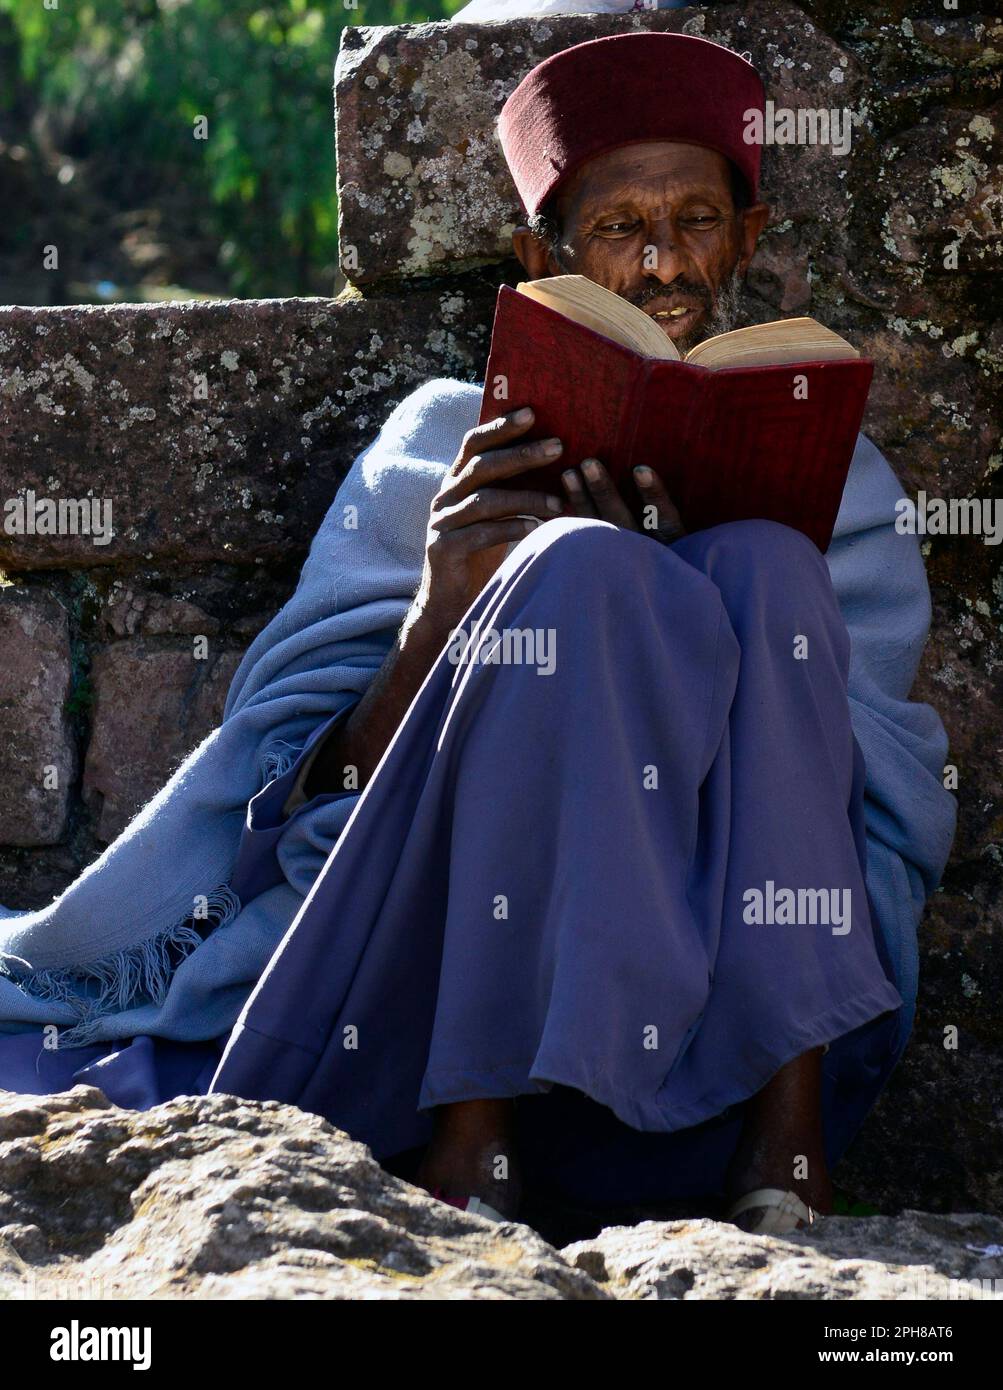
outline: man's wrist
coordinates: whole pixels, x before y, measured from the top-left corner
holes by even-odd
[[[437,653],[448,639],[456,624],[454,612],[416,600],[406,615],[401,627],[398,639],[399,646],[402,652],[410,645],[415,648],[424,650],[434,648]]]

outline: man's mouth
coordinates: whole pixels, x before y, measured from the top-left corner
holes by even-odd
[[[682,339],[692,332],[704,309],[704,305],[699,303],[673,303],[662,300],[654,300],[648,305],[644,306],[644,312],[656,322],[670,339],[675,340]]]

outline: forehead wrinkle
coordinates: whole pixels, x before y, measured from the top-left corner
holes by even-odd
[[[608,212],[625,205],[643,206],[647,216],[655,220],[670,215],[672,205],[696,197],[715,203],[721,200],[722,190],[715,190],[702,179],[692,180],[675,178],[670,174],[631,177],[608,194],[593,196],[584,202],[579,216],[584,220],[590,220],[604,211]],[[656,182],[661,185],[655,204],[649,204],[651,193],[650,185]],[[666,213],[659,210],[667,204],[669,209]]]

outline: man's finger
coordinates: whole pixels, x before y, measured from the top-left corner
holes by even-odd
[[[571,468],[564,471],[561,476],[567,499],[574,516],[596,518],[598,514],[590,496],[577,469]]]
[[[536,517],[542,522],[563,514],[565,504],[558,495],[516,489],[496,488],[480,488],[450,505],[439,505],[432,511],[430,524],[435,531],[445,532],[482,522],[511,516],[526,515]]]
[[[458,553],[471,553],[521,539],[537,528],[542,522],[535,518],[519,517],[510,517],[480,522],[450,533],[446,542],[457,549]]]
[[[459,454],[453,466],[457,473],[474,456],[485,451],[498,448],[523,435],[532,427],[535,417],[531,407],[521,407],[471,429],[464,437]]]
[[[638,526],[627,505],[602,464],[596,459],[588,459],[582,462],[582,472],[588,489],[596,508],[599,518],[626,529],[637,531]]]
[[[471,456],[451,480],[447,480],[439,494],[454,502],[479,487],[492,484],[544,466],[560,458],[564,446],[559,439],[550,438],[493,449]]]
[[[642,499],[642,530],[656,534],[659,539],[667,543],[687,534],[678,509],[671,499],[659,475],[647,466],[639,465],[634,468],[633,475]],[[654,514],[650,513],[649,508],[654,508]]]

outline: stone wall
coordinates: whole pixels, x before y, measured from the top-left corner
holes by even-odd
[[[506,254],[517,205],[492,130],[499,105],[530,66],[568,44],[635,27],[697,33],[751,53],[777,106],[853,109],[856,115],[852,156],[840,160],[820,146],[767,147],[763,193],[776,212],[750,271],[749,319],[809,312],[846,334],[877,363],[866,427],[901,475],[904,492],[989,497],[999,485],[1003,188],[999,177],[1003,24],[932,4],[717,5],[652,15],[346,30],[336,76],[342,244],[349,289],[340,298],[0,311],[0,498],[111,499],[115,538],[102,545],[83,535],[0,535],[1,666],[0,901],[13,908],[44,903],[109,841],[218,718],[239,653],[291,591],[310,536],[351,461],[395,403],[418,383],[442,374],[477,380],[485,354],[496,286],[515,271]],[[883,1206],[1002,1207],[1003,764],[1001,756],[1003,578],[997,549],[962,536],[926,544],[937,619],[917,693],[940,709],[950,733],[962,817],[954,857],[922,928],[924,971],[920,1013],[911,1050],[843,1169],[842,1180]],[[942,1046],[947,1026],[960,1029],[957,1051]]]

